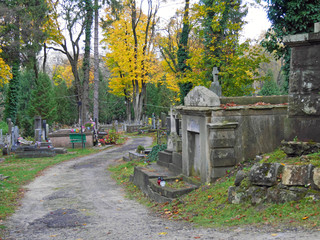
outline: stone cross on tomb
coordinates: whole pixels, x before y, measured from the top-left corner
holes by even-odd
[[[217,67],[213,67],[212,76],[213,74],[213,82],[211,84],[210,90],[212,91],[220,97],[222,96],[222,92],[221,87],[218,80],[218,75],[219,71]]]

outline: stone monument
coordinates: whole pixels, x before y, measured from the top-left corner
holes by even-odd
[[[212,91],[220,97],[222,96],[222,92],[221,87],[218,80],[218,75],[219,71],[217,67],[214,67],[212,72],[213,78],[213,82],[211,84],[210,90]]]
[[[320,87],[320,69],[319,65],[320,59],[320,32],[319,23],[315,23],[315,33],[307,33],[287,36],[284,39],[285,44],[291,48],[290,76],[289,77],[289,100],[288,119],[285,130],[286,140],[291,140],[296,137],[302,141],[311,141],[320,142],[320,97],[319,93]]]

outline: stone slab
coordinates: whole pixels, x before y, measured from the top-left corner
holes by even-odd
[[[218,96],[214,93],[208,89],[202,86],[197,86],[188,93],[184,100],[185,104],[185,106],[196,106],[207,107],[218,106],[220,105],[220,101],[219,96]]]
[[[215,180],[226,175],[228,172],[233,170],[235,168],[233,167],[215,167],[211,169],[211,180]]]
[[[282,184],[286,185],[287,186],[305,186],[309,184],[310,182],[311,168],[313,167],[310,165],[304,165],[300,166],[296,165],[286,165],[284,168],[282,178]]]
[[[63,148],[54,148],[55,152],[58,154],[63,154],[67,153],[67,149]]]
[[[313,176],[312,178],[313,182],[317,189],[320,189],[320,168],[314,168],[313,171]]]
[[[157,164],[164,167],[169,167],[169,164],[172,163],[172,153],[171,153],[167,151],[160,151],[158,154],[158,159]]]
[[[277,184],[278,177],[278,173],[280,173],[283,167],[282,165],[275,163],[256,163],[251,169],[249,173],[249,180],[253,185],[264,186],[272,186]]]
[[[188,193],[198,188],[197,187],[197,186],[188,183],[186,187],[185,188],[173,189],[169,187],[166,186],[166,185],[163,187],[157,184],[157,179],[149,179],[149,185],[152,190],[165,197],[173,199],[179,197]],[[172,177],[174,178],[164,178],[164,179],[167,183],[171,181],[175,181],[176,177]]]
[[[222,129],[220,130],[216,129],[210,131],[209,139],[210,143],[210,148],[229,147],[234,147],[235,143],[235,134],[234,129]]]
[[[133,183],[140,188],[143,192],[147,194],[147,187],[149,184],[149,179],[161,177],[169,177],[174,176],[174,173],[170,172],[168,168],[160,166],[155,163],[153,163],[149,165],[144,167],[134,167]]]
[[[211,163],[213,167],[226,167],[235,166],[236,163],[235,154],[234,148],[218,148],[210,151],[210,155]]]
[[[133,160],[140,160],[146,157],[146,155],[144,154],[136,153],[138,152],[129,151],[129,157],[130,161]]]
[[[32,151],[16,151],[15,153],[18,158],[36,158],[49,157],[53,157],[57,154],[56,153],[53,148],[48,148],[44,149],[35,149]]]

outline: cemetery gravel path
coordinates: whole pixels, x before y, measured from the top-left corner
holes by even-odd
[[[123,146],[106,150],[97,154],[65,162],[48,169],[40,176],[27,186],[27,191],[19,209],[5,222],[8,229],[6,239],[11,240],[100,240],[115,239],[119,240],[170,239],[226,239],[231,240],[268,239],[320,239],[320,232],[307,232],[299,230],[292,231],[278,231],[269,229],[241,228],[232,228],[221,230],[209,228],[194,228],[191,224],[182,222],[166,220],[152,213],[145,207],[132,200],[125,198],[123,189],[110,178],[110,173],[106,170],[108,166],[124,156],[130,150],[136,149],[138,145],[150,146],[152,138],[144,137],[131,139]]]

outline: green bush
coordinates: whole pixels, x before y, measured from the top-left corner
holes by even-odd
[[[0,129],[2,129],[2,133],[3,135],[8,133],[8,126],[6,122],[2,121],[0,123]]]
[[[147,159],[149,162],[153,161],[157,161],[158,159],[158,152],[162,151],[166,149],[167,149],[167,144],[161,144],[163,145],[158,145],[154,146],[149,154],[148,153]]]

